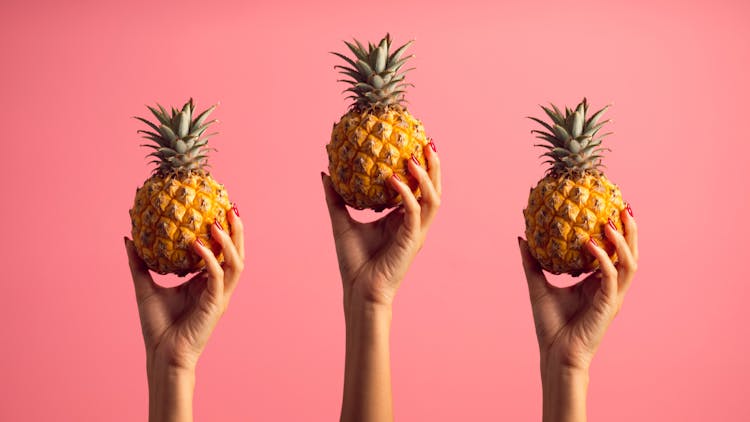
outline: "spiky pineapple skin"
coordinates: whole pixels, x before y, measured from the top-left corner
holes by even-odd
[[[216,254],[219,262],[223,261],[218,244],[211,241],[210,225],[217,221],[228,233],[227,213],[231,206],[226,189],[207,173],[200,171],[192,171],[188,173],[155,174],[144,182],[143,186],[137,189],[133,207],[130,211],[132,226],[132,237],[138,254],[146,263],[150,269],[161,274],[174,273],[181,276],[198,271],[206,265],[198,254],[194,253],[191,244],[197,237]]]
[[[555,274],[568,273],[575,276],[596,270],[599,264],[592,255],[585,250],[585,242],[592,238],[605,250],[615,263],[617,259],[614,245],[607,239],[604,232],[606,223],[611,219],[620,233],[624,232],[620,216],[625,206],[619,188],[602,173],[598,171],[589,171],[576,175],[547,175],[531,190],[524,214],[526,228],[525,233],[531,253],[545,270]]]
[[[402,199],[398,193],[388,185],[387,179],[395,173],[408,184],[417,197],[421,196],[416,179],[409,174],[407,168],[407,160],[414,156],[422,167],[427,167],[423,148],[429,143],[423,124],[407,111],[399,107],[393,107],[383,110],[370,110],[360,111],[353,109],[342,117],[339,122],[334,125],[330,142],[326,147],[329,158],[329,172],[335,189],[347,204],[357,209],[369,208],[378,211],[399,205]]]

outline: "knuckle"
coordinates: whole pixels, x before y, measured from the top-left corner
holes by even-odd
[[[421,207],[418,202],[417,204],[416,202],[408,211],[408,212],[412,218],[419,218],[421,214]]]
[[[238,260],[234,266],[236,272],[240,273],[244,271],[245,265],[243,261],[242,260]]]

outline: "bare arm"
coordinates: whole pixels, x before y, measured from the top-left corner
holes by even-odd
[[[341,416],[341,421],[393,421],[393,410],[391,384],[389,341],[391,318],[391,307],[372,304],[359,305],[347,316],[347,344],[345,368],[344,393]]]

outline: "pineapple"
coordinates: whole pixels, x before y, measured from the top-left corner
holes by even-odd
[[[367,49],[355,39],[353,43],[345,42],[355,57],[351,58],[339,53],[332,53],[345,61],[348,66],[335,66],[348,78],[340,80],[351,85],[346,91],[353,93],[348,98],[354,99],[350,109],[333,127],[330,143],[326,146],[329,159],[329,172],[335,189],[348,205],[358,209],[370,208],[378,211],[399,205],[402,200],[399,194],[387,184],[387,179],[395,174],[408,184],[417,197],[421,196],[416,179],[408,174],[407,160],[414,156],[422,167],[426,166],[423,148],[429,143],[422,123],[410,114],[403,105],[405,89],[410,85],[404,82],[405,73],[409,70],[400,70],[411,56],[401,57],[412,41],[392,51],[390,35],[386,35],[377,46],[369,44]]]
[[[568,273],[575,276],[598,269],[598,264],[592,255],[585,250],[585,242],[593,238],[616,263],[615,246],[605,237],[604,228],[610,219],[619,231],[623,231],[620,213],[625,207],[619,188],[608,179],[601,170],[602,139],[611,133],[599,134],[600,130],[609,120],[599,122],[608,105],[587,118],[588,104],[585,98],[573,111],[566,107],[564,115],[554,104],[551,109],[541,106],[550,119],[549,123],[537,118],[529,117],[547,130],[532,130],[545,143],[538,146],[546,149],[547,162],[551,165],[546,174],[531,191],[524,214],[526,228],[525,232],[531,252],[545,270],[555,274]]]
[[[148,125],[151,130],[138,130],[145,138],[153,143],[144,145],[155,150],[149,155],[156,158],[150,162],[158,164],[151,177],[136,191],[134,206],[130,211],[133,240],[138,254],[151,270],[162,274],[173,273],[183,276],[201,269],[206,264],[191,248],[192,242],[198,238],[216,254],[220,252],[218,244],[210,241],[210,225],[216,222],[225,230],[229,229],[225,214],[231,207],[226,190],[207,173],[207,140],[212,134],[205,134],[206,130],[216,120],[205,121],[216,106],[211,107],[196,116],[194,103],[191,98],[179,111],[173,107],[170,114],[159,104],[157,109],[148,107],[157,119],[155,123],[140,117],[135,117]],[[220,263],[224,256],[218,255]]]

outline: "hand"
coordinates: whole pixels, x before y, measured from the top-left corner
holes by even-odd
[[[587,250],[599,261],[600,269],[572,287],[558,288],[548,283],[538,263],[530,254],[527,242],[518,238],[529,291],[540,352],[543,379],[549,368],[588,371],[592,359],[607,329],[621,308],[624,298],[636,271],[638,258],[637,227],[629,205],[621,215],[625,231],[624,236],[609,225],[605,229],[606,236],[615,246],[619,261],[617,265],[613,264],[606,252],[592,241],[586,243]]]
[[[400,193],[404,206],[390,212],[387,216],[370,223],[360,223],[351,218],[342,199],[335,191],[329,176],[322,174],[324,188],[332,225],[341,276],[343,281],[345,309],[347,313],[353,301],[391,306],[397,290],[411,263],[424,242],[429,228],[440,205],[441,188],[440,162],[435,149],[424,148],[428,170],[423,169],[412,160],[408,160],[408,170],[418,181],[422,197],[418,202],[408,185],[393,175],[387,180],[391,187]]]
[[[195,242],[192,247],[205,261],[206,269],[185,283],[173,288],[164,288],[154,282],[145,264],[138,256],[130,238],[125,240],[135,291],[147,357],[147,370],[150,374],[156,371],[156,367],[193,371],[200,356],[213,330],[226,309],[243,270],[244,254],[243,225],[236,211],[227,213],[231,230],[231,236],[213,223],[211,230],[212,238],[218,240],[226,260],[222,266],[208,247]]]

